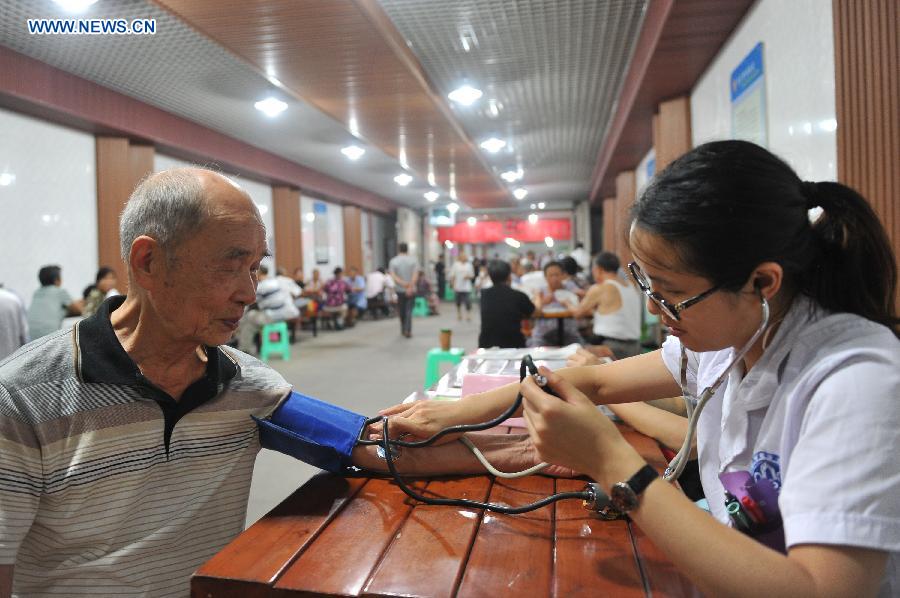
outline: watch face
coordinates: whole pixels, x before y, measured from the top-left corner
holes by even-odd
[[[610,495],[611,502],[616,509],[622,512],[627,512],[635,509],[638,505],[638,498],[628,484],[624,482],[620,482],[613,485]]]

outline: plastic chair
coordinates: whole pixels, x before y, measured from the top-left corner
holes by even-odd
[[[448,362],[452,364],[457,364],[461,362],[464,354],[464,349],[456,347],[452,348],[447,352],[438,347],[429,350],[426,356],[425,387],[427,389],[439,380],[441,376],[440,371],[440,364],[443,362]]]
[[[267,362],[271,353],[279,353],[283,360],[290,360],[290,343],[288,327],[286,322],[282,321],[264,325],[260,334],[260,356],[261,360]]]
[[[424,317],[429,315],[429,311],[428,303],[426,298],[421,296],[416,296],[412,313],[413,316]]]

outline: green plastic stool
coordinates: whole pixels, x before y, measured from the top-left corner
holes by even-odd
[[[430,311],[428,305],[426,298],[420,296],[416,296],[412,313],[413,316],[417,316],[421,317],[428,316]]]
[[[260,359],[267,362],[271,353],[279,353],[283,360],[290,360],[290,343],[288,327],[286,322],[282,321],[264,325],[260,333]]]
[[[447,362],[454,364],[460,363],[464,354],[464,349],[455,347],[451,348],[448,352],[436,347],[429,350],[426,357],[425,388],[427,389],[440,379],[440,363]]]
[[[455,298],[455,293],[452,288],[448,285],[449,286],[445,287],[444,300],[449,301],[453,301]]]

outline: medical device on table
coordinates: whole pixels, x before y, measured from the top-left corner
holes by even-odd
[[[351,452],[356,445],[374,445],[380,447],[380,453],[396,483],[405,494],[418,501],[428,504],[482,509],[507,514],[518,514],[534,510],[563,499],[581,499],[585,507],[608,518],[614,518],[621,515],[610,508],[610,499],[597,483],[590,483],[580,492],[565,492],[555,494],[529,504],[516,507],[465,499],[433,498],[421,495],[406,484],[396,467],[395,461],[401,449],[413,449],[431,445],[446,435],[485,430],[496,426],[513,416],[522,404],[522,396],[519,392],[510,407],[497,417],[484,423],[459,425],[443,429],[425,440],[411,441],[389,438],[390,419],[387,415],[369,418],[297,393],[293,391],[274,411],[270,417],[263,419],[253,417],[259,427],[261,445],[295,457],[317,467],[336,473],[348,472],[352,465]],[[688,457],[699,414],[734,366],[740,362],[769,324],[769,308],[765,299],[761,298],[762,322],[754,334],[710,387],[702,392],[695,406],[685,390],[685,399],[688,409],[689,429],[681,449],[666,470],[665,480],[669,481],[680,476]],[[544,462],[521,472],[507,473],[496,471],[472,443],[463,438],[464,442],[491,474],[507,478],[531,475],[547,466]],[[530,355],[525,355],[520,366],[520,381],[530,374],[547,393],[554,394],[547,384],[546,378],[539,373]],[[378,440],[363,438],[368,426],[379,422],[383,424],[382,438]],[[686,355],[682,352],[682,387],[686,387]]]

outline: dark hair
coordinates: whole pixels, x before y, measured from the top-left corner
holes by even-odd
[[[544,265],[543,270],[545,274],[549,268],[554,267],[558,268],[562,271],[565,272],[565,270],[562,264],[558,261],[550,261]]]
[[[510,264],[502,260],[490,260],[487,265],[488,274],[492,282],[496,285],[506,283],[511,273],[511,268]]]
[[[408,250],[408,244],[405,242],[400,242],[398,246],[398,252],[401,253],[406,253]]]
[[[343,271],[342,267],[338,266],[333,270],[333,274],[335,277],[343,273]]]
[[[42,267],[39,271],[38,276],[41,286],[47,286],[54,285],[61,277],[61,268],[55,264]]]
[[[101,280],[110,274],[115,274],[114,268],[103,266],[98,269],[95,279],[95,284],[99,284]]]
[[[617,255],[611,252],[601,252],[594,260],[595,265],[604,271],[615,273],[619,270],[621,263]]]
[[[762,262],[775,261],[783,267],[787,289],[805,294],[829,311],[854,313],[897,330],[898,321],[894,301],[897,278],[896,263],[885,230],[866,200],[853,190],[836,182],[804,183],[785,162],[763,148],[749,142],[730,140],[704,144],[683,155],[658,174],[631,208],[635,225],[675,245],[681,265],[732,292],[744,285],[753,269]],[[808,209],[821,206],[823,213],[814,223],[810,223]]]
[[[575,244],[575,248],[577,249],[579,248],[583,248],[584,246],[583,242],[576,242]]]
[[[564,256],[559,262],[561,266],[566,273],[571,276],[576,276],[580,268],[576,261],[573,257],[569,256]]]

